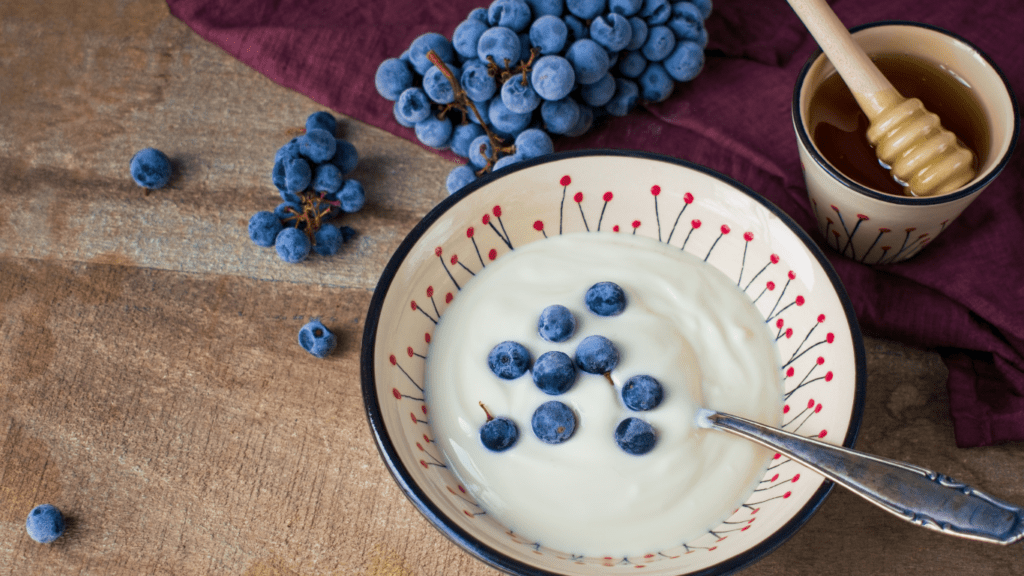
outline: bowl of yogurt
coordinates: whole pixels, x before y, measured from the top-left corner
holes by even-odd
[[[742,439],[695,425],[696,412],[703,407],[734,414],[839,445],[853,446],[860,423],[865,379],[863,344],[850,301],[827,259],[792,220],[758,194],[707,168],[668,157],[627,151],[579,151],[551,155],[495,172],[444,200],[414,228],[385,267],[369,308],[362,348],[362,389],[371,430],[385,464],[409,500],[440,531],[483,562],[510,574],[725,574],[747,566],[779,546],[807,521],[831,490],[831,482],[780,455]]]

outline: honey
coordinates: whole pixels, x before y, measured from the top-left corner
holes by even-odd
[[[869,122],[840,76],[834,73],[824,80],[810,99],[807,117],[808,131],[816,148],[833,167],[859,184],[881,192],[905,196],[904,188],[879,161],[866,136]],[[901,95],[907,98],[920,98],[926,110],[938,115],[943,126],[955,134],[965,146],[975,152],[975,168],[983,164],[989,152],[990,138],[987,118],[970,86],[952,71],[923,59],[903,54],[872,55],[873,61]]]

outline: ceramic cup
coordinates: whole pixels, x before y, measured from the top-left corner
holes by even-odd
[[[1003,74],[985,54],[964,39],[937,27],[912,22],[878,22],[851,29],[855,41],[871,56],[881,54],[907,54],[947,67],[973,88],[989,124],[990,141],[989,152],[982,162],[975,178],[957,191],[933,197],[909,197],[892,195],[865,187],[841,173],[824,158],[812,141],[808,131],[807,114],[811,97],[817,89],[836,69],[820,51],[810,57],[797,79],[792,105],[792,117],[809,197],[820,231],[828,245],[846,257],[870,264],[896,263],[914,256],[946,228],[991,182],[1008,162],[1019,133],[1019,113],[1015,99]]]

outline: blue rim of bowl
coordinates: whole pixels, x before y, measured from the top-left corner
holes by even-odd
[[[361,386],[367,418],[380,455],[400,489],[426,519],[438,530],[461,548],[492,567],[519,576],[562,576],[513,559],[489,547],[448,518],[413,481],[409,471],[402,462],[386,429],[376,386],[374,364],[377,328],[386,295],[400,267],[418,240],[445,213],[463,198],[484,186],[509,174],[537,165],[579,157],[614,156],[666,162],[694,170],[718,179],[751,197],[784,222],[800,239],[827,275],[842,304],[850,330],[855,357],[855,392],[849,428],[842,446],[853,448],[859,433],[865,402],[866,365],[862,334],[850,299],[838,275],[821,250],[801,228],[784,212],[762,196],[738,182],[709,168],[672,157],[639,151],[599,149],[560,152],[517,163],[479,178],[440,202],[410,231],[388,262],[374,291],[367,314],[361,349]],[[831,491],[835,483],[826,479],[804,507],[787,523],[759,544],[745,552],[687,576],[721,576],[734,573],[761,559],[793,536],[814,514]]]
[[[1014,123],[1009,148],[999,162],[984,178],[960,190],[949,194],[927,197],[912,197],[892,195],[866,187],[854,181],[834,168],[827,160],[823,158],[805,130],[800,108],[800,89],[814,62],[824,53],[819,48],[810,56],[797,77],[791,107],[791,116],[797,136],[814,161],[831,176],[850,188],[866,196],[894,204],[917,205],[929,205],[949,203],[971,195],[988,185],[1004,169],[1013,153],[1020,131],[1020,116],[1017,102],[1006,76],[990,57],[970,41],[946,29],[933,25],[910,21],[890,20],[863,24],[850,28],[851,34],[866,29],[887,26],[902,26],[922,28],[937,32],[955,39],[970,47],[996,72],[1006,89],[1013,112]]]

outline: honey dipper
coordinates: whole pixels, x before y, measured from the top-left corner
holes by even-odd
[[[847,85],[870,124],[866,137],[874,147],[876,155],[910,196],[933,196],[955,191],[975,177],[974,153],[963,145],[953,133],[943,127],[937,115],[926,110],[918,98],[904,98],[878,69],[824,0],[787,0]]]

